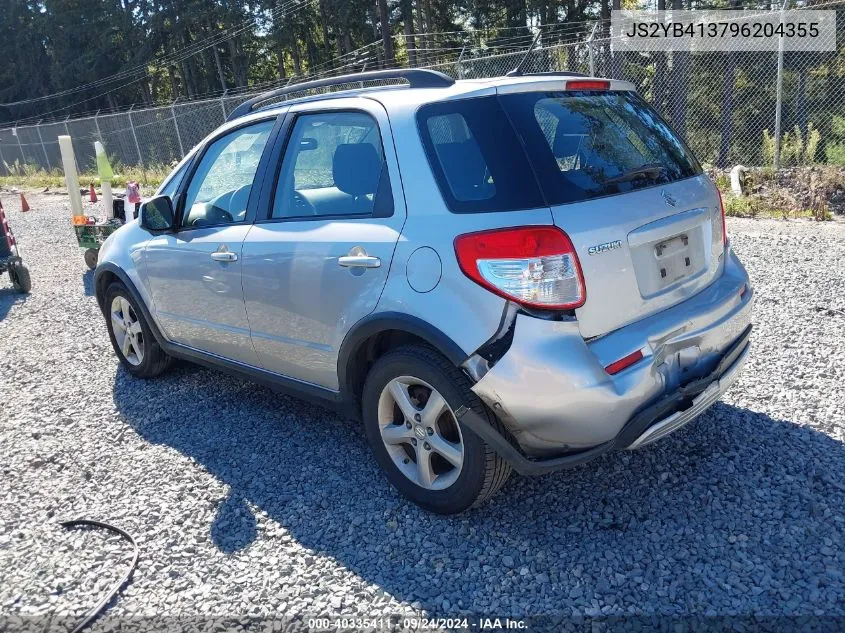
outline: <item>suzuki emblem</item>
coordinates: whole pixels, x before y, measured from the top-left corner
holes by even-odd
[[[676,205],[676,200],[669,194],[664,190],[661,190],[661,194],[663,197],[668,206],[675,207]]]

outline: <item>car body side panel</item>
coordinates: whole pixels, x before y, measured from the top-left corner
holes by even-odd
[[[341,344],[353,325],[375,309],[383,290],[406,215],[397,158],[393,145],[387,113],[381,105],[371,100],[335,99],[324,104],[303,104],[291,107],[288,117],[331,111],[364,111],[378,123],[393,196],[393,215],[383,218],[346,216],[259,220],[249,233],[244,245],[243,274],[244,299],[255,348],[264,369],[334,390],[339,389],[337,360]],[[381,266],[373,268],[340,266],[339,258],[350,254],[355,248],[362,248],[366,255],[379,258]],[[272,196],[267,196],[266,205],[273,205]]]
[[[207,228],[157,235],[149,240],[145,250],[146,270],[155,304],[155,313],[168,339],[180,344],[254,366],[260,365],[252,343],[244,306],[241,275],[242,267],[241,257],[243,239],[251,227],[246,224],[234,224],[230,226]],[[236,254],[239,259],[232,262],[213,261],[211,254],[224,247],[229,251]]]

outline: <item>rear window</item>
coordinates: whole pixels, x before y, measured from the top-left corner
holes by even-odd
[[[468,99],[427,105],[419,110],[418,123],[429,161],[444,199],[453,213],[505,211],[576,202],[681,180],[701,173],[701,168],[683,143],[640,96],[632,92],[533,92]]]
[[[635,92],[622,91],[618,92],[592,92],[522,93],[500,97],[525,145],[545,196],[550,204],[563,204],[616,194],[684,179],[701,173],[700,167],[682,142],[648,104]]]
[[[545,203],[523,149],[500,104],[494,96],[425,105],[417,114],[421,135],[432,170],[444,199],[453,212],[462,213],[505,211],[543,207]]]

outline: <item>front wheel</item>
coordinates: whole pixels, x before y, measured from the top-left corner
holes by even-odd
[[[369,443],[377,460],[392,484],[404,495],[425,509],[442,514],[458,513],[491,497],[506,481],[511,471],[510,466],[480,438],[460,423],[454,412],[463,406],[473,409],[498,428],[499,423],[486,409],[471,389],[467,378],[446,359],[428,347],[413,345],[391,351],[377,361],[367,377],[362,398],[364,424]]]
[[[119,359],[127,371],[139,377],[145,378],[154,377],[165,371],[170,364],[171,358],[159,346],[142,312],[124,285],[119,282],[114,282],[108,287],[105,299],[107,327],[112,345]]]

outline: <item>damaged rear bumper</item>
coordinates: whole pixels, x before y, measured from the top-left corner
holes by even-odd
[[[584,340],[575,320],[545,320],[517,313],[510,346],[492,366],[476,374],[472,390],[494,411],[509,432],[512,444],[490,441],[491,446],[500,445],[502,455],[510,454],[518,470],[545,472],[583,462],[613,448],[635,448],[654,441],[683,426],[716,401],[736,377],[746,357],[754,295],[746,272],[734,254],[728,249],[723,274],[709,286],[676,305],[596,339]],[[643,358],[612,376],[604,367],[639,350]],[[528,463],[518,464],[518,455],[524,456]]]
[[[752,326],[748,325],[746,329],[728,348],[714,370],[706,376],[693,381],[663,396],[631,417],[614,439],[588,449],[556,457],[532,459],[528,457],[499,433],[483,418],[470,409],[462,407],[455,412],[460,421],[478,435],[519,473],[523,475],[539,475],[580,465],[612,450],[633,449],[646,445],[678,429],[698,416],[711,405],[715,403],[736,379],[749,351]]]

